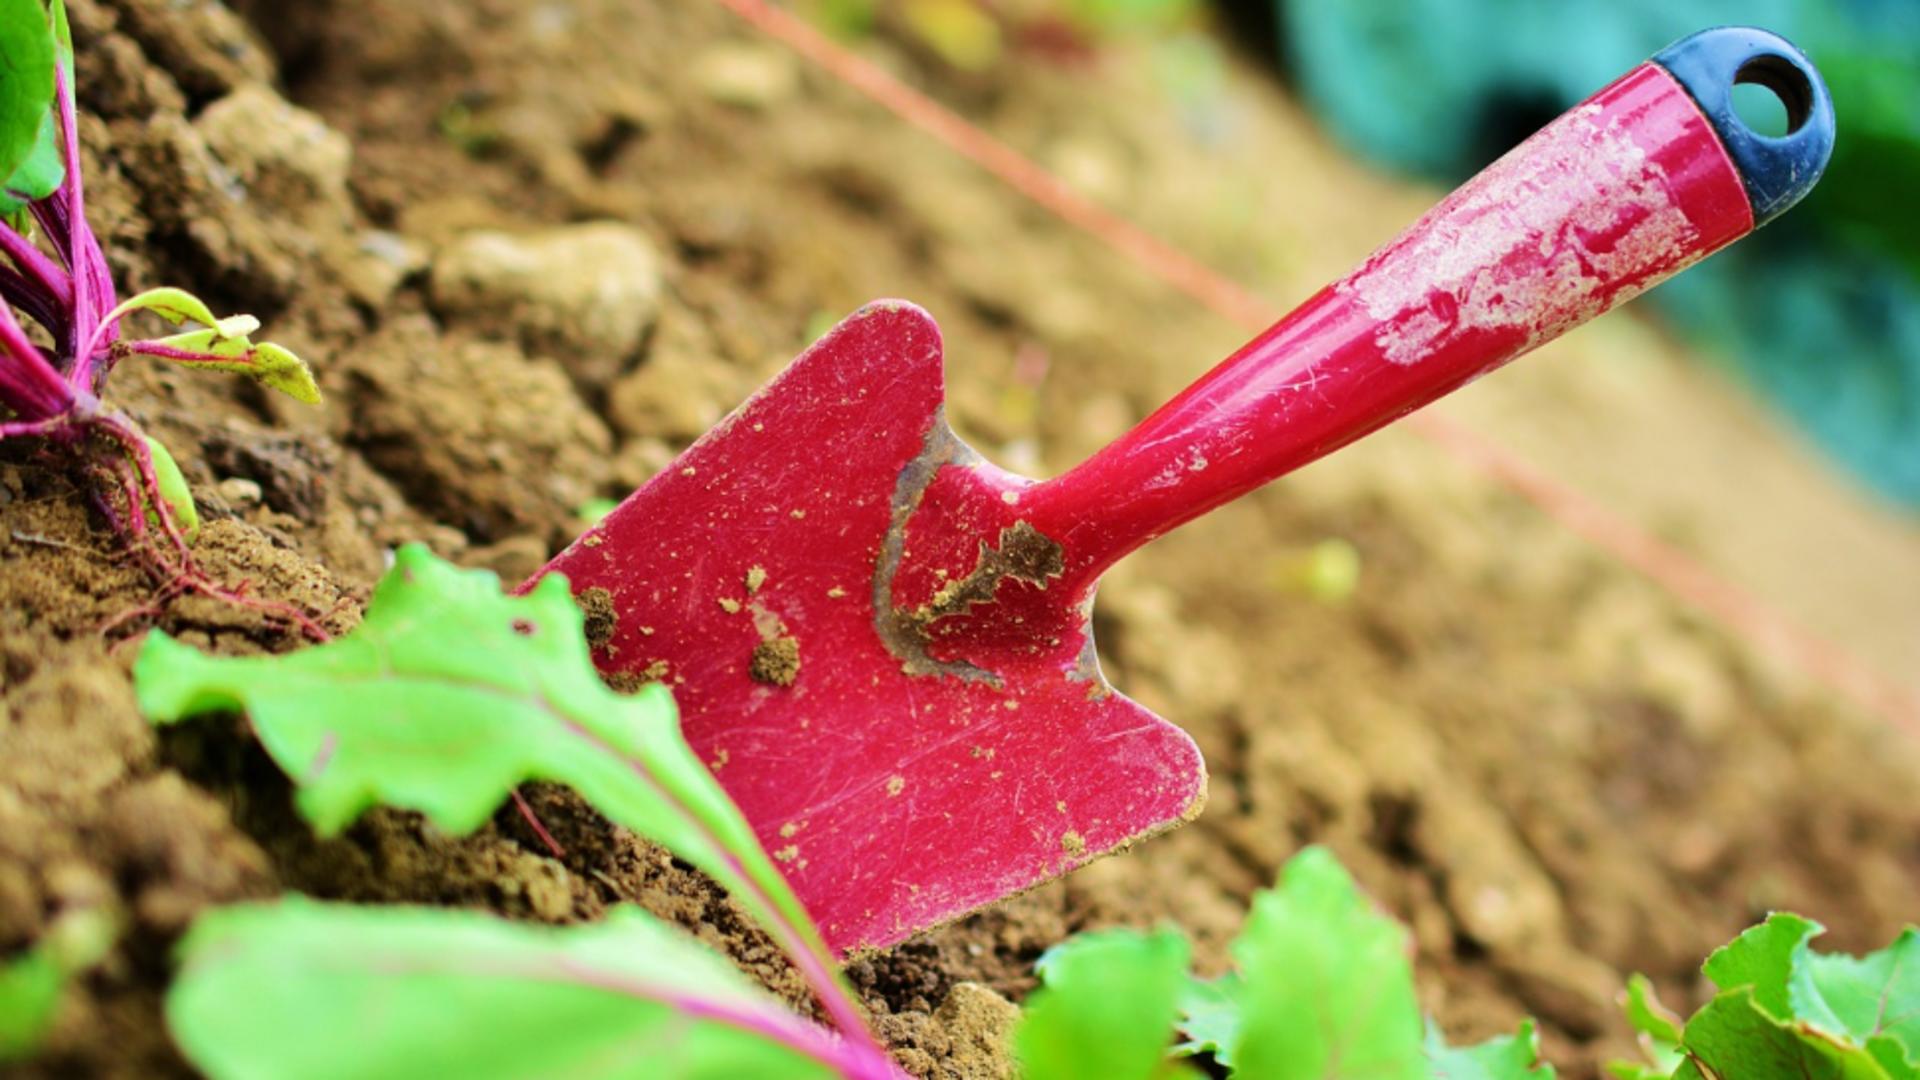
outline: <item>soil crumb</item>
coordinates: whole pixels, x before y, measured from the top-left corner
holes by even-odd
[[[591,587],[580,593],[578,599],[585,616],[584,633],[591,648],[596,651],[604,649],[610,641],[617,623],[617,616],[610,592],[603,587]]]
[[[755,648],[750,665],[749,672],[753,679],[759,682],[788,687],[796,680],[800,665],[799,641],[791,636],[782,636],[762,642]]]
[[[1023,520],[1002,530],[997,548],[981,542],[977,565],[966,576],[946,582],[916,615],[918,621],[924,624],[947,616],[964,612],[976,604],[991,602],[1002,580],[1009,577],[1041,587],[1065,571],[1061,546]]]
[[[764,566],[755,565],[748,570],[745,579],[745,587],[749,595],[756,593],[764,584],[769,576]]]

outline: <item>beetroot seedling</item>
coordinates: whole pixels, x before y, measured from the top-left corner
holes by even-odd
[[[597,925],[561,929],[517,924],[476,912],[331,904],[291,898],[212,911],[197,922],[180,947],[183,968],[166,1002],[168,1026],[188,1058],[216,1080],[234,1077],[414,1077],[511,1078],[550,1076],[761,1078],[765,1080],[904,1079],[903,1075],[791,1012],[693,939],[634,907],[619,906]]]
[[[103,398],[110,372],[127,357],[148,357],[194,367],[243,373],[302,402],[319,403],[319,392],[304,362],[280,346],[250,341],[259,322],[247,315],[218,318],[201,300],[178,288],[153,289],[119,303],[102,249],[86,218],[72,78],[72,45],[61,0],[0,0],[0,45],[9,62],[0,83],[0,249],[0,409],[0,440],[37,439],[52,454],[79,466],[95,483],[94,503],[118,539],[141,558],[168,596],[193,591],[265,607],[213,582],[199,567],[189,547],[199,523],[183,478],[167,450]],[[147,341],[122,336],[122,319],[139,311],[152,312],[182,331]],[[317,632],[304,614],[273,608],[274,612]]]
[[[562,577],[548,578],[524,596],[504,597],[494,574],[456,569],[415,544],[398,551],[394,567],[377,585],[362,624],[338,641],[282,656],[223,658],[206,656],[157,632],[148,638],[134,667],[135,687],[142,711],[157,723],[171,723],[212,710],[244,708],[266,751],[299,785],[295,804],[323,835],[335,833],[378,803],[419,811],[447,832],[466,834],[486,823],[519,783],[538,779],[568,784],[611,821],[657,841],[710,875],[762,923],[797,966],[863,1068],[847,1076],[888,1077],[886,1058],[873,1043],[818,930],[740,813],[683,740],[671,695],[657,683],[625,697],[607,688],[592,667],[582,615]]]

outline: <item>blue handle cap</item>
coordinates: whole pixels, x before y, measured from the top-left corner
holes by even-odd
[[[1698,32],[1667,47],[1652,59],[1680,83],[1706,116],[1741,176],[1751,204],[1756,229],[1793,206],[1812,189],[1827,165],[1833,146],[1835,122],[1830,95],[1816,68],[1798,48],[1772,32],[1750,27],[1718,27]],[[1740,119],[1733,106],[1732,87],[1736,84],[1758,84],[1775,93],[1787,110],[1787,133],[1778,137],[1759,134]]]

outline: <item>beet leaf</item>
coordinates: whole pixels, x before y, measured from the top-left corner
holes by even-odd
[[[1450,1047],[1433,1024],[1424,1026],[1416,1000],[1407,931],[1372,904],[1330,852],[1313,846],[1300,853],[1283,869],[1277,889],[1256,895],[1247,923],[1231,948],[1239,971],[1188,998],[1187,1034],[1215,1048],[1215,1058],[1237,1076],[1308,1080],[1553,1080],[1555,1070],[1539,1061],[1538,1040],[1532,1021],[1523,1022],[1518,1033],[1468,1047]]]
[[[478,1079],[541,1076],[767,1078],[777,1080],[859,1075],[856,1060],[842,1040],[790,1012],[702,945],[634,907],[617,907],[599,924],[564,929],[510,922],[478,912],[412,907],[366,907],[292,898],[215,910],[201,917],[178,946],[182,968],[166,999],[167,1026],[188,1058],[213,1078],[456,1077]]]
[[[1169,1037],[1187,979],[1188,944],[1178,932],[1167,930],[1147,935],[1125,929],[1080,935],[1047,951],[1036,966],[1044,985],[1028,1001],[1015,1034],[1015,1048],[1024,1080],[1154,1080],[1175,1075],[1176,1065],[1167,1059]]]
[[[1532,1019],[1523,1020],[1516,1034],[1498,1037],[1467,1047],[1453,1047],[1448,1045],[1437,1025],[1429,1024],[1426,1045],[1429,1075],[1437,1080],[1551,1080],[1557,1075],[1551,1066],[1541,1063],[1538,1032]]]
[[[464,834],[478,828],[526,780],[548,780],[570,785],[611,821],[656,840],[713,877],[762,921],[787,951],[845,1035],[866,1045],[878,1071],[886,1059],[868,1038],[860,1012],[834,974],[833,961],[817,930],[738,810],[683,739],[670,693],[657,683],[626,697],[607,689],[591,662],[581,615],[562,576],[549,574],[525,596],[504,596],[493,573],[457,569],[416,544],[400,549],[392,569],[376,587],[363,624],[344,638],[282,656],[231,658],[208,657],[155,631],[134,664],[135,687],[143,713],[163,725],[211,711],[245,711],[264,748],[298,785],[296,805],[321,834],[334,834],[371,806],[382,804],[417,810],[448,832]]]
[[[1790,913],[1776,913],[1712,954],[1702,969],[1721,992],[1680,1027],[1651,1001],[1642,978],[1630,985],[1627,1003],[1629,1019],[1651,1046],[1652,1066],[1621,1062],[1609,1067],[1622,1080],[1739,1078],[1750,1080],[1920,1080],[1920,932],[1909,926],[1888,948],[1861,957],[1813,952],[1810,942],[1824,930],[1819,924]]]
[[[112,918],[97,909],[85,908],[66,913],[56,920],[41,939],[19,957],[0,964],[0,1064],[31,1057],[55,1019],[66,986],[75,975],[96,965],[112,949],[118,930]]]
[[[55,88],[55,38],[50,31],[48,11],[41,0],[0,0],[0,55],[6,59],[0,66],[0,178],[10,178],[30,159],[51,114]]]

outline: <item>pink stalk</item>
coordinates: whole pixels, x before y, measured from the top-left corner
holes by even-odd
[[[224,356],[208,352],[185,350],[151,341],[140,341],[122,344],[119,348],[126,353],[148,356],[188,364],[197,363],[250,364],[255,362],[250,355]]]
[[[878,1061],[890,1061],[872,1037],[862,1013],[828,963],[817,934],[810,935],[788,918],[708,823],[692,811],[639,762],[633,761],[586,729],[569,721],[562,721],[570,733],[627,762],[633,774],[669,804],[680,810],[683,818],[712,848],[723,853],[729,866],[763,912],[771,932],[849,1044]]]

